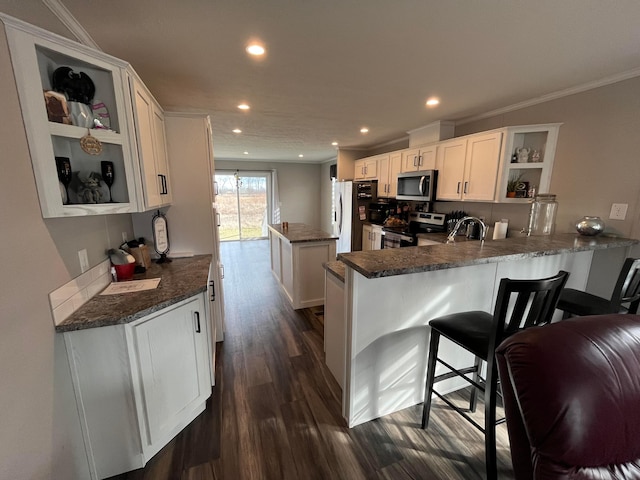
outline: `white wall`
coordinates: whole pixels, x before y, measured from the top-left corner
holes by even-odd
[[[259,162],[218,160],[216,157],[215,164],[216,170],[243,170],[264,171],[277,170],[279,193],[281,205],[281,221],[286,221],[292,223],[305,223],[319,229],[321,224],[320,189],[320,180],[321,166],[317,164],[289,163],[281,162]],[[214,158],[215,156],[215,144],[214,146]]]
[[[564,122],[560,128],[550,191],[556,194],[559,204],[557,220],[557,231],[573,232],[575,221],[585,215],[601,216],[606,224],[606,231],[628,237],[640,237],[640,121],[640,77],[621,82],[460,126],[456,127],[456,136],[504,126],[541,123]],[[613,202],[629,204],[627,220],[621,221],[607,219]]]
[[[574,232],[575,222],[584,215],[600,216],[606,223],[605,233],[640,239],[640,119],[640,77],[614,84],[456,127],[456,136],[504,126],[542,123],[563,122],[559,134],[550,191],[556,194],[558,202],[557,232]],[[609,296],[623,260],[623,255],[616,257],[604,252],[596,252],[594,263],[587,288],[590,292]],[[608,219],[612,203],[625,203],[629,205],[625,221]],[[631,255],[640,256],[640,246],[631,250]]]
[[[110,246],[117,246],[122,231],[133,232],[129,215],[98,216],[86,218],[42,219],[4,29],[0,26],[0,91],[2,95],[2,127],[0,131],[1,161],[3,172],[0,176],[0,262],[2,274],[0,285],[0,408],[2,415],[0,434],[0,479],[89,479],[87,463],[83,450],[78,418],[62,336],[55,333],[47,295],[80,273],[77,249],[86,248],[92,266],[106,258],[105,250]]]

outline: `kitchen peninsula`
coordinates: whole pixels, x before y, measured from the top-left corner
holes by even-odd
[[[571,273],[567,286],[578,290],[586,287],[594,251],[612,249],[605,254],[628,255],[628,248],[636,244],[638,240],[608,237],[583,237],[573,234],[558,234],[553,236],[512,238],[482,242],[466,242],[340,254],[337,258],[346,264],[344,300],[344,336],[325,337],[326,352],[339,350],[332,342],[344,346],[344,383],[342,404],[343,414],[350,427],[423,402],[429,330],[427,326],[429,320],[442,315],[469,310],[481,310],[492,312],[500,278],[540,278],[552,276],[563,269]],[[468,366],[472,358],[450,342],[441,339],[440,354],[455,367]],[[459,388],[460,383],[454,378],[440,383],[443,393]],[[325,324],[333,322],[326,314],[334,311],[331,297],[327,296],[325,308]]]
[[[281,225],[269,225],[270,255],[272,272],[295,310],[324,304],[324,274],[323,263],[335,260],[337,237],[303,223],[290,223],[285,227]]]

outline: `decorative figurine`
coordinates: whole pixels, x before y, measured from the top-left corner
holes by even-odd
[[[78,174],[78,179],[80,183],[77,190],[78,198],[84,203],[101,203],[102,197],[101,184],[102,178],[100,174],[96,172],[83,173],[83,172]]]
[[[535,163],[541,162],[541,154],[539,150],[533,150],[532,154],[531,161]]]
[[[527,163],[529,157],[530,149],[524,147],[516,149],[516,152],[518,156],[518,163]]]

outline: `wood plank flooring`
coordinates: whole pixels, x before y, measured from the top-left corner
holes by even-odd
[[[322,309],[293,310],[279,289],[270,271],[268,241],[223,242],[222,253],[226,273],[225,284],[226,328],[225,341],[217,345],[216,385],[206,410],[141,469],[114,477],[119,480],[168,480],[393,479],[471,479],[484,479],[484,446],[482,434],[435,399],[428,431],[420,430],[421,404],[351,429],[347,429],[340,407],[341,390],[323,362]],[[498,427],[498,466],[500,479],[513,479],[505,424]]]

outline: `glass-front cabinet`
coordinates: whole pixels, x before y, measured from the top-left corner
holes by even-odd
[[[134,212],[139,211],[136,180],[139,175],[133,151],[125,97],[129,92],[125,71],[127,63],[1,14],[0,18],[5,24],[21,107],[42,214],[44,218]]]

